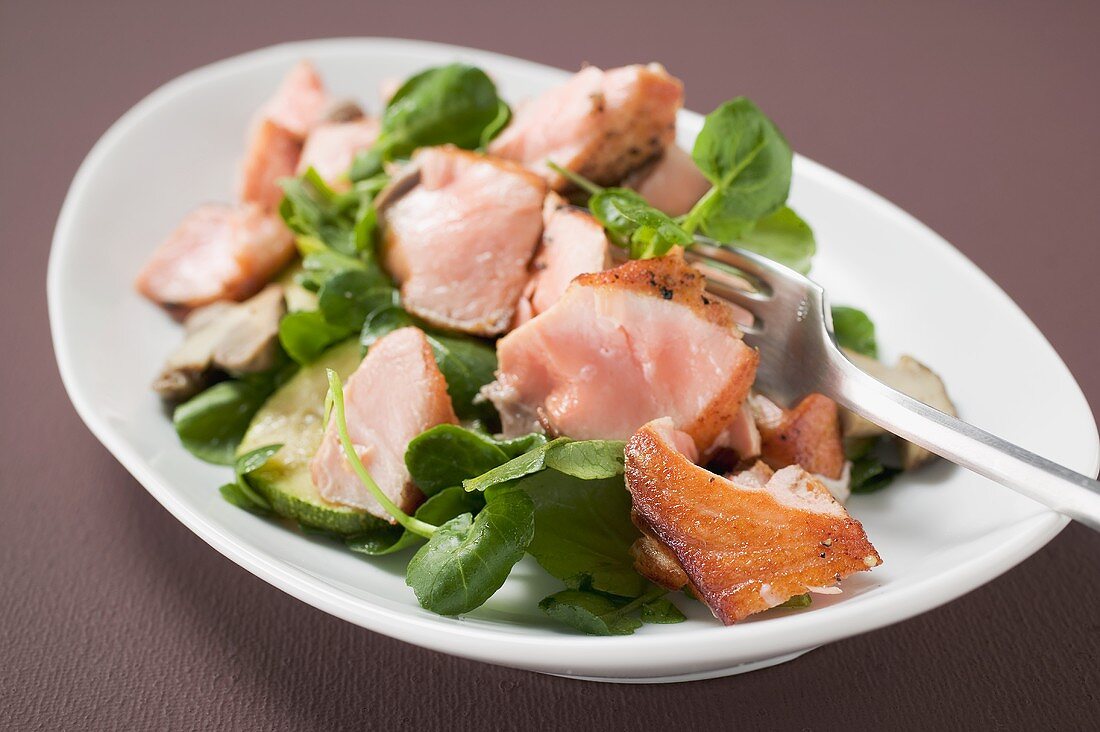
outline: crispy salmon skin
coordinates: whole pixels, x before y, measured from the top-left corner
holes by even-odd
[[[667,417],[645,425],[627,442],[625,464],[626,481],[637,517],[651,534],[672,551],[698,595],[724,624],[731,624],[813,589],[834,585],[848,575],[877,566],[882,562],[858,521],[852,518],[819,481],[795,465],[778,471],[764,482],[764,475],[737,483],[696,466],[677,445],[684,442]]]

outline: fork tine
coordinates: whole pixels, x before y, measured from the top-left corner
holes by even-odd
[[[691,259],[708,260],[721,263],[727,266],[732,267],[758,280],[765,290],[772,289],[770,279],[775,276],[774,263],[751,252],[724,247],[706,237],[696,236],[694,244],[686,250],[686,256]]]

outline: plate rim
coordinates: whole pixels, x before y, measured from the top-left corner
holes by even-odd
[[[348,596],[319,578],[271,557],[187,507],[152,468],[146,468],[136,450],[96,412],[78,377],[64,334],[61,282],[62,263],[75,238],[71,233],[74,210],[97,166],[141,119],[170,98],[211,80],[211,74],[230,74],[275,55],[367,45],[410,52],[458,53],[526,68],[531,71],[569,73],[551,66],[490,51],[448,44],[395,38],[347,37],[295,41],[263,47],[197,67],[156,88],[119,117],[96,141],[76,172],[66,194],[52,238],[47,273],[47,304],[54,354],[67,395],[87,428],[143,487],[180,522],[224,556],[271,585],[316,608],[366,628],[426,648],[500,665],[573,675],[607,676],[609,670],[637,677],[640,663],[652,668],[655,676],[666,676],[673,667],[702,672],[729,666],[734,659],[744,661],[778,656],[873,630],[916,616],[970,592],[1028,558],[1060,532],[1070,519],[1047,510],[1017,522],[1015,536],[948,570],[854,604],[840,604],[830,607],[831,624],[824,626],[810,614],[792,615],[767,623],[727,627],[718,625],[675,633],[606,638],[552,634],[534,636],[514,635],[497,628],[411,614]],[[1092,475],[1100,468],[1100,435],[1084,394],[1061,357],[1026,314],[983,270],[928,226],[876,192],[820,164],[796,154],[797,173],[857,196],[900,224],[914,229],[926,240],[982,281],[1003,307],[1011,309],[1051,351],[1088,414],[1093,433]],[[690,643],[691,664],[674,665]],[[684,110],[680,117],[697,123],[700,115]]]

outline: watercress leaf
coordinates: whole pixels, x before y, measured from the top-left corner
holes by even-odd
[[[339,198],[311,167],[305,174],[296,178],[286,178],[279,182],[285,194],[278,210],[288,227],[297,234],[315,237],[335,251],[351,256],[357,253],[354,231],[354,222],[347,210],[350,200]]]
[[[238,483],[228,483],[223,485],[219,488],[219,492],[223,499],[235,506],[260,516],[266,516],[270,515],[270,510],[266,507],[258,504],[253,500],[252,496],[244,492]]]
[[[853,462],[850,475],[850,489],[852,493],[872,493],[887,487],[902,470],[886,466],[873,454],[869,454]]]
[[[273,391],[295,371],[295,365],[283,363],[269,371],[246,378],[220,382],[178,406],[173,415],[173,424],[184,447],[197,457],[207,462],[223,465],[234,465],[235,452],[254,414]]]
[[[327,322],[332,325],[341,327],[351,332],[360,331],[367,316],[375,311],[399,306],[399,297],[396,289],[379,274],[368,270],[348,270],[334,275],[325,282],[319,291],[318,308]]]
[[[508,461],[509,457],[492,438],[456,425],[444,424],[431,428],[411,440],[405,452],[405,462],[413,481],[425,494],[430,495],[450,486],[460,486],[463,480],[474,478]]]
[[[511,119],[511,111],[508,105],[502,100],[498,100],[498,106],[497,115],[492,122],[487,125],[483,130],[478,148],[482,150],[486,149],[491,141],[507,126]]]
[[[630,548],[639,535],[630,518],[631,501],[621,476],[597,480],[584,480],[548,470],[525,477],[515,484],[514,490],[523,490],[533,501],[535,516],[535,535],[528,550],[540,565],[556,578],[565,581],[583,577],[592,589],[625,597],[636,597],[644,593],[647,583],[635,570]],[[503,492],[490,495],[490,506],[494,503]]]
[[[476,477],[461,481],[466,491],[484,491],[492,486],[500,485],[543,470],[545,466],[545,460],[546,452],[554,446],[568,441],[568,438],[557,438],[520,455],[497,467],[483,473]]]
[[[279,325],[279,338],[283,348],[292,359],[300,364],[307,364],[313,361],[330,346],[348,337],[355,331],[346,327],[329,323],[320,311],[302,311],[289,313],[282,318]]]
[[[708,115],[694,145],[692,156],[700,170],[711,182],[714,187],[700,202],[700,209],[688,213],[688,221],[701,219],[704,231],[710,231],[707,222],[725,219],[754,221],[774,211],[785,202],[789,191],[792,168],[792,153],[789,145],[774,123],[748,99],[740,97],[723,104]]]
[[[373,178],[383,174],[384,166],[383,150],[379,147],[375,146],[370,149],[358,152],[354,157],[349,173],[350,179],[356,182]]]
[[[495,408],[487,401],[476,401],[481,387],[493,381],[497,367],[496,350],[487,343],[471,337],[466,337],[428,333],[427,338],[437,364],[447,383],[447,390],[451,398],[457,416],[461,419],[485,418],[492,419],[496,416]]]
[[[475,514],[485,505],[480,495],[467,493],[458,486],[445,489],[428,498],[414,514],[416,518],[434,525],[443,525],[448,521],[464,513]],[[421,543],[422,538],[413,533],[398,526],[381,523],[373,530],[345,538],[345,544],[350,550],[372,556],[392,554]]]
[[[593,215],[604,227],[613,243],[621,247],[628,248],[632,259],[656,257],[664,255],[675,245],[689,245],[694,239],[670,217],[650,205],[635,191],[619,188],[607,188],[593,194],[589,201],[589,208]]]
[[[641,619],[643,623],[656,624],[673,624],[685,621],[686,617],[680,609],[671,601],[663,596],[644,603],[641,607]]]
[[[383,115],[380,136],[375,148],[384,160],[406,157],[419,147],[452,144],[462,148],[473,149],[502,127],[502,102],[491,79],[480,69],[459,62],[425,70],[407,80],[392,97]],[[360,173],[369,169],[365,164],[360,166]]]
[[[497,440],[496,443],[505,453],[510,459],[540,446],[544,445],[548,442],[548,438],[542,433],[531,433],[524,436],[503,440]]]
[[[263,466],[267,460],[281,449],[281,443],[257,448],[237,458],[235,465],[235,472],[238,491],[251,500],[254,505],[266,510],[270,510],[271,506],[267,499],[254,490],[248,481],[248,475]]]
[[[708,234],[722,241],[735,243],[739,247],[753,251],[787,266],[803,274],[809,273],[812,258],[816,251],[816,245],[813,232],[809,225],[787,206],[782,206],[774,212],[763,217],[739,234],[731,238],[719,237],[709,231]]]
[[[833,306],[831,310],[834,334],[839,346],[876,359],[878,355],[875,327],[870,318],[862,311],[855,308],[842,306]]]
[[[625,442],[613,440],[584,440],[559,443],[547,451],[544,462],[547,467],[577,478],[588,480],[613,477],[622,474],[624,469],[624,456]]]
[[[325,282],[335,275],[348,270],[367,271],[366,263],[356,257],[345,255],[328,248],[318,238],[307,236],[299,236],[296,240],[299,251],[302,256],[302,272],[298,279],[299,284],[316,293]]]
[[[415,324],[415,320],[401,307],[394,306],[377,310],[368,314],[364,321],[360,334],[360,343],[364,348],[368,348],[385,335],[399,328]]]
[[[558,621],[587,634],[605,636],[631,634],[642,625],[641,621],[630,615],[620,612],[621,604],[602,594],[571,589],[567,589],[549,596],[540,601],[539,606],[546,614]]]
[[[241,479],[263,466],[270,458],[282,448],[282,444],[272,444],[255,449],[241,456],[236,460],[235,467],[235,472],[238,479]]]
[[[799,609],[808,607],[813,603],[809,592],[801,595],[795,595],[779,605],[777,607],[789,609]]]
[[[438,527],[426,544],[419,549],[407,566],[406,582],[414,591],[422,607],[442,615],[455,615],[468,612],[480,606],[502,586],[514,565],[523,557],[534,533],[533,503],[524,492],[514,491],[500,494],[474,517],[469,513],[464,513]]]

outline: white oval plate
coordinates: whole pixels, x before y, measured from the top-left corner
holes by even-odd
[[[450,654],[536,671],[607,680],[659,681],[718,676],[784,661],[816,646],[911,617],[970,591],[1020,562],[1055,536],[1067,520],[982,478],[943,463],[905,479],[879,494],[854,497],[849,504],[886,561],[882,567],[845,583],[843,596],[818,596],[810,611],[770,613],[727,629],[696,603],[681,602],[691,618],[678,626],[647,626],[630,637],[589,638],[550,623],[536,607],[537,600],[561,587],[526,559],[492,601],[465,618],[443,618],[421,610],[403,580],[404,557],[369,562],[325,540],[309,538],[225,504],[215,488],[228,478],[228,470],[201,463],[183,450],[162,407],[147,385],[180,337],[178,326],[134,293],[131,282],[147,255],[190,208],[206,200],[230,200],[247,121],[294,60],[311,58],[335,93],[361,97],[377,111],[379,82],[456,59],[479,65],[495,77],[506,99],[517,102],[564,78],[566,72],[495,54],[429,43],[380,39],[349,39],[294,43],[253,52],[190,72],[154,92],[115,123],[88,155],[71,186],[55,232],[48,276],[49,313],[59,368],[72,401],[89,428],[162,505],[214,548],[266,581],[315,607],[380,633]],[[942,374],[966,419],[1079,471],[1094,474],[1100,461],[1100,443],[1088,405],[1070,373],[1034,325],[994,283],[935,233],[877,195],[809,160],[797,158],[791,203],[816,229],[820,250],[813,273],[837,301],[866,308],[876,321],[886,357],[912,352]],[[680,144],[688,147],[701,124],[700,116],[684,111],[680,119]]]

